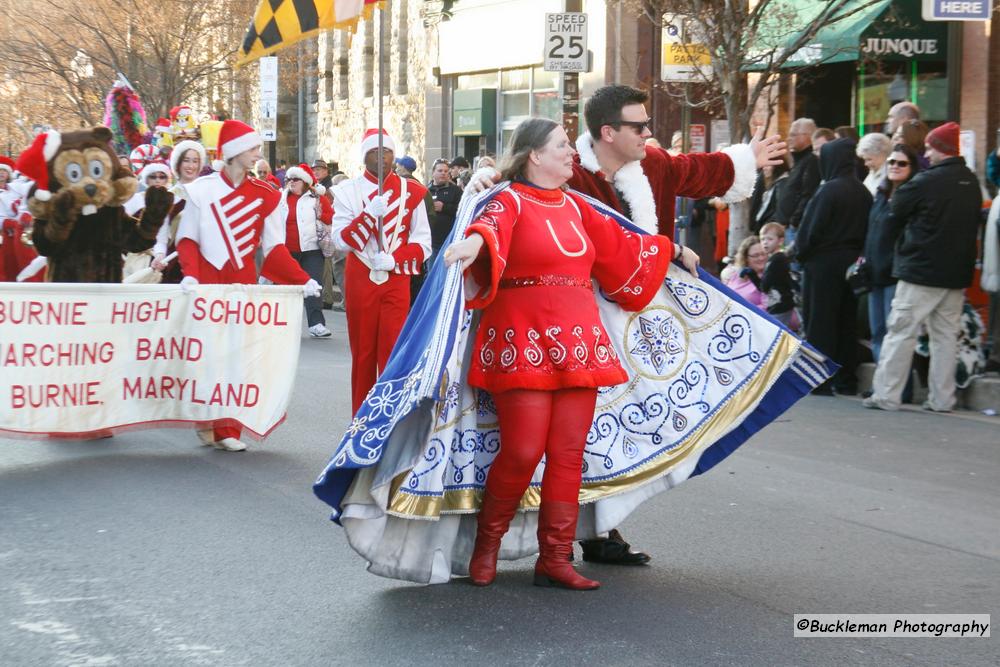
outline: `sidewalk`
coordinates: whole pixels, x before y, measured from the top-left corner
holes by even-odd
[[[974,379],[967,388],[958,390],[958,409],[979,412],[991,409],[1000,414],[1000,377],[996,374],[989,374]],[[870,390],[875,368],[874,363],[859,364],[857,371],[859,392]],[[914,382],[914,404],[918,406],[926,399],[928,389],[918,381]]]

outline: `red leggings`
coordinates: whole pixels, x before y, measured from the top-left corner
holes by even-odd
[[[570,388],[553,391],[511,390],[493,396],[499,419],[501,448],[489,471],[485,489],[497,499],[520,498],[526,490],[542,456],[546,454],[546,465],[542,482],[542,501],[577,503],[582,474],[582,460],[587,435],[593,421],[597,392],[596,388]]]

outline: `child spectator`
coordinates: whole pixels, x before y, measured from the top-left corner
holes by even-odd
[[[760,234],[761,246],[768,256],[760,281],[759,289],[767,296],[767,312],[791,330],[796,331],[799,326],[798,316],[795,310],[795,283],[791,274],[789,259],[783,251],[785,232],[784,226],[776,222],[768,222],[761,227]]]

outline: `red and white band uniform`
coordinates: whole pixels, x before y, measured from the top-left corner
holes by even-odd
[[[248,175],[235,187],[223,171],[199,178],[185,187],[185,202],[177,232],[176,247],[184,276],[206,284],[257,284],[258,278],[254,255],[259,246],[264,256],[260,274],[277,284],[304,285],[310,278],[294,260],[285,246],[285,226],[278,210],[281,194],[262,181]],[[240,437],[240,427],[218,427],[214,428],[216,440]]]
[[[343,182],[334,188],[333,240],[339,250],[348,251],[345,269],[345,306],[352,357],[352,410],[356,412],[386,364],[409,311],[410,295],[410,277],[421,272],[423,264],[431,253],[431,232],[424,200],[427,189],[416,181],[390,173],[385,177],[383,191],[387,198],[387,210],[383,217],[381,245],[377,237],[377,220],[370,205],[378,193],[377,178],[366,170],[363,175]],[[389,273],[387,279],[379,285],[373,281],[379,268]],[[377,266],[383,250],[392,258],[383,266]]]
[[[31,228],[32,216],[28,210],[26,198],[19,193],[16,185],[0,190],[0,281],[14,282],[21,271],[34,261],[39,256],[33,246],[22,242],[22,235]],[[29,281],[40,282],[44,279],[45,271],[38,271]]]

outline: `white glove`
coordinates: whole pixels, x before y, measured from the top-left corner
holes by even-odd
[[[465,189],[465,193],[478,193],[490,188],[500,181],[501,175],[497,170],[491,167],[483,167],[476,171],[472,176],[469,183]]]
[[[390,271],[394,269],[396,264],[395,260],[389,253],[381,252],[375,255],[372,260],[372,268],[376,270],[386,271]]]
[[[179,285],[185,293],[193,293],[199,283],[197,279],[192,276],[186,276],[180,281]]]
[[[389,207],[388,201],[389,197],[388,193],[383,193],[385,194],[375,196],[365,204],[364,213],[374,218],[383,217],[388,213]]]
[[[303,293],[304,297],[317,297],[321,295],[322,291],[322,287],[315,279],[309,279],[306,283],[302,285]]]

